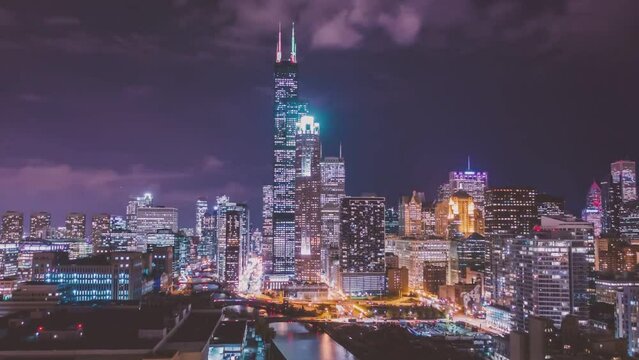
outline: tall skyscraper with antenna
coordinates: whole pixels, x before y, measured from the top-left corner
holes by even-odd
[[[298,71],[296,53],[296,46],[293,27],[291,39],[291,53],[288,60],[282,59],[282,46],[281,27],[280,25],[276,51],[276,59],[274,67],[274,164],[272,225],[273,229],[272,262],[272,275],[292,276],[295,272],[295,147],[296,125],[301,113],[305,113],[305,106],[300,103],[298,96]]]

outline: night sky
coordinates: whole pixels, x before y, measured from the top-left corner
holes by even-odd
[[[325,155],[336,154],[341,140],[347,167],[347,193],[354,195],[369,192],[385,195],[393,205],[401,194],[417,189],[432,197],[450,170],[465,169],[468,154],[475,169],[488,171],[490,185],[531,185],[544,192],[564,196],[571,211],[579,211],[591,181],[605,176],[610,162],[622,158],[639,160],[639,1],[569,1],[373,0],[269,1],[259,0],[197,1],[65,1],[4,0],[0,2],[0,210],[51,211],[58,225],[69,211],[124,213],[128,196],[152,190],[158,203],[180,208],[180,226],[193,226],[195,198],[225,194],[238,201],[248,201],[258,224],[261,207],[261,186],[272,181],[272,71],[278,20],[283,22],[285,49],[288,54],[290,21],[295,20],[302,95],[309,100],[320,123]]]

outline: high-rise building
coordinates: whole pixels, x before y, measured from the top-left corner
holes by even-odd
[[[32,214],[31,215],[30,220],[29,237],[36,239],[47,239],[50,232],[51,226],[51,214],[48,212],[37,212]]]
[[[80,240],[86,240],[86,215],[82,213],[73,212],[68,214],[65,221],[66,235],[69,239]]]
[[[225,223],[224,228],[225,234],[224,279],[231,289],[237,289],[241,272],[240,256],[242,223],[242,213],[237,210],[228,210],[225,214]]]
[[[123,231],[127,230],[126,218],[121,215],[111,215],[110,220],[110,231]]]
[[[390,252],[396,255],[398,259],[398,263],[396,267],[408,267],[409,287],[414,290],[422,289],[422,286],[426,285],[424,277],[426,268],[438,270],[443,269],[444,273],[444,283],[446,283],[446,278],[450,252],[451,248],[450,241],[441,239],[418,239],[410,237],[402,237],[390,236],[385,239],[385,251]],[[437,293],[436,288],[434,293]]]
[[[16,242],[21,240],[23,236],[23,227],[24,221],[23,214],[19,212],[13,211],[6,211],[2,217],[2,232],[0,236],[0,240],[3,242],[10,242],[12,241]]]
[[[486,190],[485,216],[485,230],[486,234],[505,234],[524,235],[529,233],[537,223],[536,191],[531,188],[494,188]]]
[[[273,185],[265,185],[262,189],[263,194],[262,213],[263,224],[262,229],[262,257],[263,273],[268,274],[272,273],[273,257]]]
[[[320,163],[321,175],[321,240],[322,275],[325,281],[331,285],[335,285],[339,266],[339,245],[340,223],[339,215],[340,213],[341,200],[345,197],[345,164],[340,145],[339,157],[324,157]]]
[[[602,233],[608,236],[620,236],[620,220],[623,209],[622,186],[621,182],[613,182],[610,176],[608,179],[601,182],[602,194],[603,217],[602,218]]]
[[[93,244],[94,248],[100,244],[103,235],[109,233],[111,230],[111,214],[101,213],[103,214],[99,214],[93,215],[91,223],[91,243]]]
[[[586,203],[586,207],[582,211],[582,219],[593,224],[594,228],[594,233],[595,237],[600,237],[602,232],[603,209],[602,200],[602,191],[600,187],[595,180],[592,184],[587,194]]]
[[[231,211],[235,211],[239,213],[241,217],[240,226],[239,261],[240,274],[243,267],[243,262],[246,261],[247,254],[245,252],[248,246],[250,234],[249,229],[250,220],[248,207],[246,204],[231,202],[228,196],[221,196],[216,199],[216,206],[214,207],[216,219],[216,236],[217,254],[216,263],[218,275],[221,280],[225,280],[226,272],[226,257],[227,251],[226,249],[228,241],[227,236],[227,212]]]
[[[422,205],[424,201],[424,194],[419,192],[413,191],[412,196],[403,196],[400,201],[398,208],[399,222],[399,236],[408,236],[412,237],[423,238],[425,233],[423,223]]]
[[[564,199],[560,197],[547,194],[536,194],[536,203],[537,207],[538,219],[542,216],[561,216],[565,214],[565,203]]]
[[[200,245],[197,252],[199,258],[206,258],[210,260],[213,260],[217,251],[216,234],[216,216],[210,212],[206,212],[202,218],[202,234],[200,238]]]
[[[468,193],[474,200],[475,206],[481,211],[483,211],[485,193],[488,183],[487,184],[488,177],[487,172],[473,171],[470,168],[470,162],[469,162],[467,171],[455,171],[449,172],[449,180],[447,188],[449,192],[447,197],[449,197],[458,190],[462,190]]]
[[[127,205],[126,210],[126,221],[127,229],[136,233],[137,229],[137,212],[138,208],[152,206],[153,204],[153,197],[151,193],[146,193],[142,196],[136,197],[131,197]]]
[[[627,202],[637,200],[636,179],[636,165],[634,161],[620,160],[615,162],[611,163],[611,176],[612,182],[621,184],[621,196],[623,203]]]
[[[385,211],[385,231],[387,235],[399,235],[399,215],[397,209],[393,207],[387,207]]]
[[[589,315],[589,301],[592,295],[590,289],[594,267],[593,228],[591,224],[574,220],[575,218],[541,217],[541,232],[536,232],[536,236],[517,237],[512,240],[512,266],[510,270],[514,273],[517,280],[514,285],[514,301],[513,305],[515,324],[518,330],[523,331],[528,330],[528,319],[532,316],[540,316],[552,320],[556,327],[560,327],[563,317],[569,314],[575,315],[581,321],[587,320]]]
[[[295,186],[295,229],[296,241],[295,245],[296,273],[296,279],[302,282],[319,283],[321,279],[321,203],[320,199],[321,191],[320,152],[320,132],[319,125],[312,116],[305,115],[301,117],[297,125],[295,167],[296,171]]]
[[[483,217],[480,210],[475,206],[473,197],[463,190],[459,190],[452,194],[448,201],[448,238],[459,238],[464,237],[476,232],[479,233],[483,233],[484,231]]]
[[[486,266],[486,254],[489,248],[487,239],[483,236],[477,233],[473,233],[467,237],[457,242],[457,250],[458,264],[461,276],[465,278],[467,270],[484,273]]]
[[[202,235],[202,223],[204,215],[208,210],[208,203],[206,198],[202,197],[201,197],[197,199],[196,204],[196,215],[195,232],[195,236],[201,237]]]
[[[619,232],[621,237],[629,239],[635,239],[639,238],[639,201],[634,201],[626,202],[623,206],[620,213],[619,224]]]
[[[158,230],[165,229],[169,229],[174,232],[178,231],[178,208],[159,206],[146,206],[142,207],[138,207],[136,212],[135,223],[135,233],[144,234],[154,233]]]
[[[622,290],[617,292],[615,311],[615,338],[627,339],[627,354],[632,357],[636,356],[639,351],[639,330],[637,326],[637,320],[639,317],[639,286],[625,286]]]
[[[295,146],[296,124],[299,119],[300,112],[298,97],[298,72],[296,56],[296,47],[293,29],[291,41],[291,57],[287,60],[282,59],[281,28],[278,37],[274,75],[274,170],[273,193],[273,250],[272,273],[276,275],[284,275],[293,276],[295,271]]]
[[[384,198],[380,197],[344,197],[341,205],[340,256],[340,268],[339,285],[343,292],[350,295],[381,294],[385,288],[385,267],[384,263],[385,245],[384,217],[385,213]]]

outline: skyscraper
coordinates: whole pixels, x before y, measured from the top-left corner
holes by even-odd
[[[86,236],[86,215],[82,213],[74,212],[68,214],[65,223],[66,232],[66,236],[71,239],[78,240],[85,240]]]
[[[615,162],[611,163],[611,173],[612,183],[621,183],[621,190],[622,200],[624,203],[630,201],[637,200],[636,179],[636,165],[634,161],[620,160]]]
[[[480,233],[484,233],[483,218],[480,210],[476,208],[473,197],[463,190],[459,190],[453,193],[448,202],[448,236],[451,238],[459,238],[468,236],[475,232]]]
[[[136,197],[131,197],[127,205],[126,210],[126,221],[127,229],[134,232],[137,231],[137,212],[138,208],[143,207],[151,206],[153,203],[153,197],[151,193],[146,193],[142,196]]]
[[[602,233],[608,236],[619,236],[620,232],[620,222],[623,206],[622,183],[613,181],[611,176],[607,179],[601,182],[602,194],[603,217],[602,218]]]
[[[593,224],[594,228],[594,233],[595,237],[600,237],[602,232],[602,219],[603,215],[602,198],[602,191],[600,187],[595,180],[593,182],[589,189],[586,200],[586,207],[582,211],[582,219]]]
[[[138,207],[136,212],[135,221],[135,232],[142,234],[147,234],[154,233],[158,230],[165,229],[169,229],[174,232],[178,232],[178,209],[172,207],[156,206],[146,206],[142,207]]]
[[[332,285],[336,283],[339,266],[340,212],[341,201],[345,196],[345,163],[340,146],[339,157],[324,157],[320,163],[321,177],[321,203],[322,261],[322,273],[326,282]]]
[[[224,279],[231,289],[237,289],[239,282],[239,278],[241,270],[240,261],[241,234],[242,226],[242,215],[240,211],[236,210],[228,210],[225,214],[225,223],[224,228],[225,234]]]
[[[305,115],[301,117],[297,125],[295,167],[296,171],[295,186],[295,241],[296,279],[302,282],[320,283],[321,279],[321,204],[320,200],[321,188],[320,155],[320,130],[319,125],[312,116]]]
[[[423,208],[422,204],[424,199],[424,194],[413,191],[412,196],[403,196],[400,201],[398,208],[399,222],[399,233],[401,236],[405,236],[421,238],[424,236],[423,212]]]
[[[531,188],[495,188],[486,190],[485,217],[485,230],[486,234],[504,234],[525,235],[531,232],[537,221],[536,191]]]
[[[3,242],[20,241],[23,236],[23,229],[24,221],[23,214],[19,212],[13,211],[6,211],[2,217],[2,233],[0,236],[0,240]]]
[[[265,185],[262,189],[263,194],[262,213],[263,224],[262,229],[262,257],[263,273],[268,274],[272,273],[273,257],[273,185]]]
[[[101,214],[97,214],[92,216],[91,227],[91,242],[95,249],[101,242],[102,236],[110,232],[111,224],[111,218],[110,214],[103,213]]]
[[[200,245],[198,249],[198,257],[203,258],[205,257],[210,260],[214,259],[217,251],[216,234],[216,219],[215,215],[207,211],[202,218],[202,234],[200,238]]]
[[[475,205],[479,210],[483,211],[485,191],[487,187],[487,172],[477,171],[470,170],[470,160],[466,171],[453,171],[449,172],[449,182],[441,187],[443,194],[440,194],[440,197],[448,198],[454,193],[459,190],[465,190],[474,200]]]
[[[208,203],[206,198],[202,197],[201,197],[197,199],[196,204],[196,211],[195,232],[195,236],[201,237],[202,235],[202,223],[204,214],[207,212],[208,208]]]
[[[242,249],[246,249],[249,241],[249,211],[246,204],[231,202],[228,196],[221,196],[216,198],[216,206],[214,207],[216,219],[216,238],[215,242],[217,246],[216,253],[216,262],[218,275],[221,280],[225,280],[226,272],[226,265],[227,245],[229,241],[227,238],[227,213],[231,211],[235,211],[240,214],[241,219],[239,223],[240,227],[239,250],[238,257],[240,273],[242,268],[242,263],[246,254],[242,254]],[[233,240],[231,239],[232,246],[235,246]]]
[[[48,212],[38,212],[31,214],[30,220],[29,237],[37,239],[45,239],[47,238],[51,228],[51,214]]]
[[[281,29],[279,29],[274,74],[274,170],[273,193],[273,255],[272,274],[294,276],[295,266],[295,143],[296,124],[299,118],[298,89],[296,47],[293,28],[291,43],[291,54],[288,60],[282,60],[282,53]]]
[[[379,294],[384,291],[385,284],[385,266],[384,262],[385,246],[385,235],[384,218],[385,212],[384,197],[344,197],[341,206],[340,255],[340,269],[339,284],[343,292],[350,295]]]
[[[547,194],[537,194],[536,199],[538,219],[541,219],[541,216],[561,216],[565,214],[565,200],[561,197],[551,195]]]

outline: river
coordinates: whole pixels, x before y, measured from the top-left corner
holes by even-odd
[[[303,360],[356,360],[356,357],[326,334],[319,332],[312,332],[305,328],[303,324],[295,322],[280,322],[269,325],[274,328],[276,332],[274,343],[287,360],[305,359]]]

